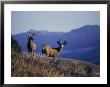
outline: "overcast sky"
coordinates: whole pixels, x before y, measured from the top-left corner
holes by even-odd
[[[15,34],[29,31],[31,29],[38,30],[36,31],[43,30],[55,32],[61,31],[62,32],[68,32],[72,30],[73,29],[75,29],[81,27],[85,25],[100,25],[100,12],[98,11],[12,11],[11,14],[11,25],[12,31],[11,29],[12,34]]]

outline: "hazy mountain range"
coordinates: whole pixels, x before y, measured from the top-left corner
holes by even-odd
[[[82,27],[81,27],[77,29],[73,29],[69,32],[53,32],[43,31],[45,30],[41,31],[37,31],[33,29],[33,30],[36,35],[36,37],[34,41],[36,44],[37,48],[36,53],[41,53],[41,49],[43,44],[47,44],[47,43],[51,45],[52,47],[56,47],[58,46],[56,42],[57,42],[60,38],[62,43],[65,39],[67,41],[67,45],[65,46],[63,50],[60,54],[59,57],[64,58],[70,58],[82,60],[90,62],[97,64],[100,64],[100,26],[98,25],[87,25]],[[18,42],[24,52],[27,52],[27,43],[28,33],[29,31],[26,32],[14,35],[12,35]]]

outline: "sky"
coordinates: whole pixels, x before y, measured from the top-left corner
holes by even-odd
[[[100,25],[100,12],[98,11],[12,11],[11,14],[11,32],[12,34],[16,34],[29,31],[31,29],[39,31],[45,30],[51,32],[68,32],[74,29],[76,29],[86,25]]]

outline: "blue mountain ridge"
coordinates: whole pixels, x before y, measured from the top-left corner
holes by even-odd
[[[87,25],[82,27],[81,27],[77,29],[73,29],[69,32],[56,32],[40,31],[36,31],[34,30],[35,35],[36,33],[36,37],[34,41],[35,42],[37,47],[36,52],[37,54],[41,53],[41,49],[43,44],[49,44],[53,47],[57,47],[58,46],[56,42],[57,42],[57,40],[61,39],[61,43],[62,42],[65,40],[67,40],[67,45],[62,49],[64,50],[60,53],[59,57],[64,58],[71,58],[75,59],[82,60],[89,62],[94,63],[99,65],[100,63],[100,26],[98,25]],[[27,42],[28,34],[29,30],[28,32],[20,33],[21,34],[12,35],[18,42],[24,52],[25,52],[29,51],[27,49]]]

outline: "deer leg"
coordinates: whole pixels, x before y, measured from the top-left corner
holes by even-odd
[[[33,50],[32,55],[34,58],[34,52]]]
[[[31,51],[31,55],[32,57],[32,53]]]
[[[28,50],[28,55],[31,56],[31,52],[29,51]]]
[[[32,58],[33,56],[33,50],[32,52]]]
[[[56,61],[55,56],[54,54],[53,56],[53,61],[55,62]]]
[[[30,51],[28,51],[28,55],[30,55]]]
[[[48,56],[48,53],[46,51],[46,56]]]
[[[58,56],[59,55],[56,55],[56,59]]]
[[[35,52],[33,52],[33,55],[35,59]]]

